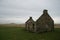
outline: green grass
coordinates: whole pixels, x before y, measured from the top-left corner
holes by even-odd
[[[60,40],[60,29],[58,28],[56,28],[54,32],[49,32],[43,33],[37,34],[39,33],[33,33],[25,31],[24,28],[19,27],[21,28],[15,27],[0,27],[0,40]]]

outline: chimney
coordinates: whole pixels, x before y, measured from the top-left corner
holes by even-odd
[[[29,18],[32,19],[32,17]]]
[[[43,12],[43,14],[47,14],[48,12],[48,10],[44,9]]]

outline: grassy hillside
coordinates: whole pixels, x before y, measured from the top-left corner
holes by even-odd
[[[25,24],[0,24],[0,28],[1,26],[4,27],[25,27]],[[60,24],[55,24],[54,27],[56,28],[60,28]]]
[[[25,24],[0,24],[0,27],[25,27]]]
[[[55,28],[55,31],[53,32],[41,33],[40,34],[36,33],[31,33],[24,30],[24,28],[18,27],[4,27],[0,26],[0,40],[60,40],[60,28]]]

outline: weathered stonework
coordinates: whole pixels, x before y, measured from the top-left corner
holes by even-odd
[[[33,19],[32,18],[31,16],[28,21],[27,19],[27,22],[25,24],[25,29],[29,31],[32,31],[33,32],[35,28],[33,27],[35,27],[35,23]]]
[[[54,31],[54,21],[53,20],[49,15],[47,11],[48,10],[43,10],[43,14],[36,20],[36,23],[32,18],[31,16],[29,19],[30,20],[27,20],[25,24],[25,28],[27,31],[36,32],[43,32]]]

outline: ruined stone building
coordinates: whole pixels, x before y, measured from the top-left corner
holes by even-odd
[[[31,16],[25,23],[25,28],[27,31],[36,32],[44,32],[53,31],[54,29],[54,21],[53,20],[48,13],[48,10],[44,9],[46,10],[43,10],[43,14],[35,21],[34,21]]]

